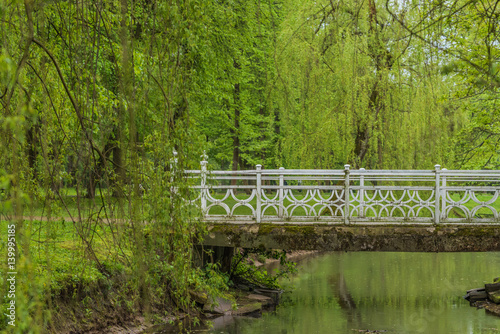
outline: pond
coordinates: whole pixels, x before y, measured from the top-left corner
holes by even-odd
[[[361,252],[343,253],[337,252],[320,255],[303,261],[298,265],[299,273],[291,279],[283,282],[286,291],[282,296],[280,304],[274,312],[265,313],[261,318],[222,317],[215,321],[213,330],[200,329],[195,332],[219,333],[350,333],[500,333],[500,318],[485,313],[469,306],[468,302],[462,298],[466,290],[482,286],[500,274],[500,253],[411,253]]]

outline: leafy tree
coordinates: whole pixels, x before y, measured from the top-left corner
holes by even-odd
[[[19,331],[41,332],[50,327],[57,331],[58,321],[50,321],[49,313],[43,311],[58,291],[68,289],[77,300],[81,290],[103,285],[122,284],[118,298],[128,301],[120,307],[145,313],[167,307],[160,301],[171,300],[171,304],[190,312],[192,306],[187,289],[202,286],[217,291],[206,283],[201,272],[191,266],[192,242],[202,229],[196,222],[197,212],[183,199],[189,197],[188,184],[181,171],[194,165],[201,151],[190,114],[189,96],[197,79],[195,69],[198,43],[202,41],[209,18],[204,14],[208,5],[202,1],[182,1],[171,3],[156,1],[123,1],[37,2],[1,3],[1,48],[0,65],[1,131],[1,214],[9,223],[15,223],[18,237],[20,268],[18,301]],[[67,219],[72,229],[64,237],[74,255],[68,263],[60,264],[55,256],[58,231],[63,230]],[[61,266],[69,266],[70,279],[60,276]],[[123,282],[112,275],[124,275],[119,266],[128,268]],[[25,216],[33,216],[43,222],[25,222]],[[174,148],[179,154],[174,164]],[[44,274],[37,278],[33,275],[40,271]],[[43,245],[33,250],[33,244]]]
[[[253,166],[258,163],[265,163],[269,166],[274,165],[274,147],[277,139],[274,129],[276,114],[269,96],[269,90],[274,73],[274,64],[272,60],[274,32],[278,21],[279,4],[271,1],[229,1],[212,4],[209,14],[211,30],[206,32],[206,44],[199,48],[198,59],[196,70],[202,73],[198,78],[191,102],[198,111],[194,117],[205,138],[209,156],[213,157],[222,168],[243,169]]]
[[[419,40],[439,55],[443,73],[452,75],[454,84],[457,88],[456,93],[452,94],[451,104],[459,104],[467,112],[469,121],[456,139],[455,150],[455,162],[458,167],[473,168],[498,168],[499,116],[496,108],[498,91],[500,81],[498,61],[500,55],[499,40],[499,29],[500,1],[470,1],[456,0],[443,2],[430,2],[421,7],[409,5],[406,11],[418,12],[419,20],[410,21],[403,15],[394,11],[390,11],[390,1],[385,2],[389,12],[399,25],[404,28],[408,35]]]
[[[346,162],[356,167],[377,168],[429,168],[437,162],[446,160],[446,149],[456,118],[454,113],[445,108],[444,98],[449,91],[448,78],[439,73],[437,55],[425,51],[420,40],[411,38],[402,27],[398,25],[381,3],[375,1],[333,2],[310,3],[297,1],[292,4],[279,41],[278,76],[280,85],[283,161],[287,167],[342,168]]]

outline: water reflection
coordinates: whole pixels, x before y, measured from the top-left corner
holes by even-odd
[[[333,294],[337,300],[337,302],[340,307],[344,312],[347,320],[348,327],[355,328],[363,328],[361,320],[361,314],[357,308],[356,303],[349,290],[346,283],[344,275],[341,272],[337,275],[332,275],[328,277],[328,282],[332,289]]]
[[[237,318],[227,319],[218,319],[213,330],[203,330],[208,333],[229,333],[233,334],[272,333],[377,333],[500,333],[500,319],[470,307],[467,301],[461,298],[468,289],[481,286],[500,275],[500,253],[392,253],[359,252],[355,253],[331,253],[305,260],[299,266],[299,274],[284,284],[288,291],[282,295],[282,302],[275,312],[265,314],[259,319]]]

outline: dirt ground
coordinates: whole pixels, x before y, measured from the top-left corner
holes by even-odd
[[[139,334],[154,326],[150,324],[146,324],[144,317],[138,317],[134,319],[134,322],[128,325],[120,326],[111,326],[106,329],[93,332],[88,332],[88,334],[95,334],[99,333],[112,334]],[[293,261],[298,261],[308,257],[313,256],[321,252],[315,251],[294,251],[287,254],[287,259]],[[272,265],[275,263],[279,263],[279,260],[271,259],[267,259],[265,265]],[[257,266],[261,266],[265,264],[255,260],[254,264]]]

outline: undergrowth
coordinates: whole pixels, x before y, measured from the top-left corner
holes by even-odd
[[[250,285],[250,288],[254,287],[262,287],[281,290],[281,286],[279,282],[279,278],[288,278],[289,276],[297,271],[295,262],[288,260],[286,251],[268,250],[263,250],[253,248],[255,249],[239,249],[233,259],[231,270],[229,274],[229,284],[233,285],[237,282],[243,282]],[[253,261],[250,261],[251,256],[259,260],[257,261],[264,263],[269,259],[279,260],[280,266],[269,273],[265,266],[256,266]]]
[[[37,311],[43,320],[43,327],[38,331],[56,333],[73,331],[98,330],[110,325],[132,323],[137,316],[145,316],[148,323],[161,323],[173,318],[181,313],[195,324],[201,313],[195,302],[190,296],[190,291],[202,291],[214,296],[222,295],[227,289],[227,278],[218,271],[216,267],[194,268],[189,265],[190,261],[186,261],[186,269],[182,280],[179,279],[178,271],[157,248],[155,252],[155,256],[148,260],[146,272],[138,275],[136,263],[128,256],[135,250],[131,248],[106,248],[106,238],[112,238],[109,226],[96,230],[94,249],[95,257],[81,240],[74,237],[74,224],[63,221],[56,222],[24,221],[25,237],[29,238],[29,258],[22,254],[18,261],[17,290],[17,317],[25,316],[25,321],[17,322],[15,328],[9,328],[7,316],[5,312],[8,306],[6,276],[2,275],[0,279],[1,292],[3,297],[0,303],[3,311],[0,317],[0,332],[7,330],[24,333],[37,332],[36,328],[22,325],[30,323],[27,319],[36,317]],[[8,224],[0,224],[0,235],[5,235]],[[1,239],[0,249],[6,249],[6,240]],[[142,277],[143,281],[138,283],[138,277]],[[24,300],[26,294],[29,300]]]

